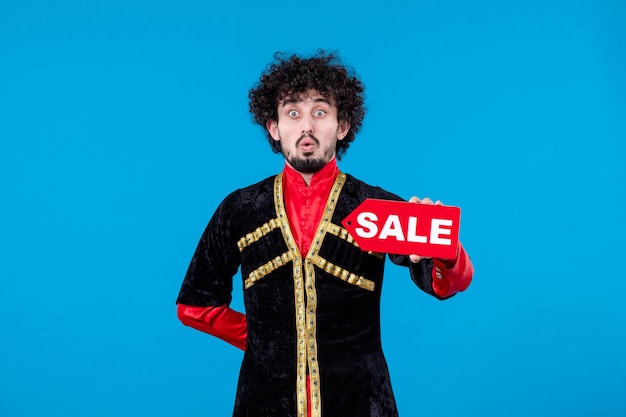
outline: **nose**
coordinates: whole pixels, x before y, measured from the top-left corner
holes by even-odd
[[[313,126],[313,122],[310,115],[305,115],[302,119],[302,131],[303,133],[307,133],[312,132]]]

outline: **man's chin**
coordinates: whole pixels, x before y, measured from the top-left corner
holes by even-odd
[[[307,157],[306,155],[303,157],[293,158],[288,161],[290,166],[299,172],[304,173],[315,173],[322,169],[328,161],[320,158]]]

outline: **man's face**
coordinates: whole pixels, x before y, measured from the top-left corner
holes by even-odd
[[[288,164],[298,171],[304,173],[313,173],[318,171],[335,156],[337,140],[342,140],[347,134],[351,125],[347,123],[338,121],[338,110],[334,101],[330,98],[323,96],[316,91],[312,90],[303,93],[286,97],[278,104],[278,120],[269,120],[266,126],[273,139],[280,142],[283,155]]]

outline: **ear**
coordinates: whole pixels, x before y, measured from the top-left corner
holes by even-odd
[[[340,121],[339,124],[337,135],[337,139],[340,140],[344,139],[345,137],[348,133],[351,126],[347,121]]]
[[[266,127],[268,131],[272,137],[275,141],[279,141],[280,140],[280,136],[279,134],[277,121],[272,119],[269,119],[266,123]]]

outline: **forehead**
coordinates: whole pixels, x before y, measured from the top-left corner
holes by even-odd
[[[309,90],[305,92],[286,94],[279,102],[279,108],[288,105],[296,105],[300,103],[326,103],[331,106],[335,106],[335,101],[331,96],[322,94],[315,90]]]

